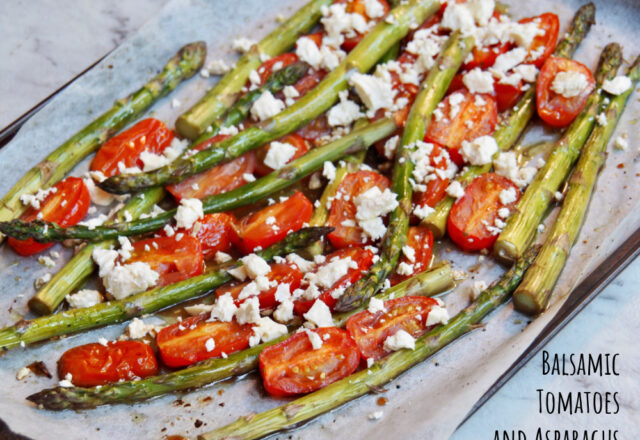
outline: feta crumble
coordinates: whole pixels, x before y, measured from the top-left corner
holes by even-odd
[[[83,289],[73,294],[67,295],[66,300],[71,308],[81,308],[90,307],[100,303],[103,301],[103,298],[99,291],[88,289]]]
[[[267,153],[264,160],[264,164],[273,169],[276,170],[283,168],[294,156],[297,150],[292,144],[276,141],[271,142]]]
[[[632,82],[629,77],[625,76],[617,76],[611,80],[605,80],[602,87],[605,91],[613,95],[619,95],[623,93],[628,90],[632,86]]]
[[[261,95],[253,104],[250,111],[252,116],[255,120],[262,121],[270,118],[281,112],[285,108],[285,104],[282,100],[275,98],[270,91],[264,91]]]
[[[307,313],[302,316],[308,321],[312,323],[317,327],[331,327],[335,325],[329,307],[321,300],[317,299]]]
[[[572,71],[561,71],[556,74],[552,83],[551,88],[552,91],[566,98],[571,98],[580,95],[589,85],[587,78],[583,73]]]
[[[201,200],[194,198],[186,198],[181,200],[180,204],[177,209],[176,216],[175,214],[176,225],[178,228],[191,229],[194,223],[204,217],[204,214]]]
[[[406,331],[401,329],[394,334],[386,338],[383,346],[385,350],[390,351],[395,351],[406,348],[413,350],[415,349],[415,339]]]
[[[483,165],[491,163],[493,155],[499,150],[495,139],[491,136],[481,136],[470,142],[466,141],[462,141],[462,154],[469,163],[473,165]]]

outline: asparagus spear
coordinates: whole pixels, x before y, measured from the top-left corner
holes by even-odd
[[[6,350],[21,345],[27,345],[54,337],[125,321],[135,317],[150,313],[202,295],[233,279],[226,271],[241,264],[237,261],[231,262],[216,270],[176,283],[156,288],[119,300],[110,301],[90,307],[74,309],[30,320],[23,320],[14,325],[0,330],[0,350]],[[304,248],[322,236],[331,231],[331,228],[318,227],[316,228],[305,228],[289,235],[283,240],[258,253],[264,260],[271,260],[274,256],[286,254]]]
[[[24,195],[33,193],[40,189],[52,186],[65,176],[67,172],[88,155],[94,151],[111,136],[162,97],[166,95],[184,80],[189,78],[202,67],[206,52],[206,46],[202,41],[185,45],[165,66],[162,72],[153,78],[141,88],[132,94],[115,102],[111,108],[71,137],[23,176],[0,201],[0,221],[6,221],[19,217],[25,210],[20,198]],[[0,233],[0,241],[4,237]]]
[[[230,377],[244,374],[257,368],[259,354],[265,348],[276,344],[288,338],[292,334],[288,334],[274,340],[232,354],[225,358],[214,358],[175,372],[134,381],[129,381],[89,388],[75,387],[58,387],[43,390],[28,397],[27,399],[50,410],[79,409],[90,409],[101,405],[119,403],[128,403],[144,400],[173,392],[198,388]],[[431,296],[449,289],[452,285],[451,266],[447,263],[425,271],[381,293],[377,297],[382,300],[405,296],[416,295]],[[344,326],[349,317],[363,309],[361,309],[333,317],[337,326]]]
[[[509,218],[505,227],[500,234],[494,247],[494,251],[499,258],[507,260],[515,260],[532,241],[547,209],[554,199],[554,195],[569,173],[578,158],[580,151],[593,128],[595,123],[595,118],[602,106],[605,97],[601,92],[602,83],[606,80],[614,77],[622,61],[622,49],[616,42],[606,46],[601,55],[596,76],[596,88],[589,98],[585,107],[581,113],[571,124],[556,143],[556,148],[551,154],[546,163],[538,172],[518,203],[515,211]]]
[[[284,405],[250,417],[242,417],[233,423],[197,437],[201,440],[228,439],[246,440],[259,438],[281,430],[294,427],[301,423],[340,406],[345,403],[379,388],[410,368],[418,364],[459,337],[473,330],[483,318],[507,300],[522,278],[523,274],[535,256],[538,248],[532,248],[505,274],[499,282],[483,292],[479,298],[444,325],[440,325],[416,340],[414,350],[400,350],[378,361],[369,368],[362,370],[312,393],[292,401]]]
[[[445,94],[451,81],[474,44],[473,37],[463,37],[458,33],[454,33],[448,41],[422,85],[422,89],[418,94],[410,111],[401,140],[397,148],[391,186],[398,199],[398,207],[390,214],[388,227],[383,241],[379,259],[365,276],[347,288],[343,295],[338,299],[335,309],[339,311],[347,311],[363,303],[380,289],[384,281],[392,272],[396,266],[406,240],[412,206],[413,193],[410,181],[414,167],[410,154],[416,142],[423,139],[433,111]]]
[[[523,95],[499,125],[493,135],[500,151],[507,151],[513,146],[524,130],[535,113],[535,89],[532,85]],[[595,7],[593,2],[580,7],[574,16],[569,30],[557,45],[553,55],[557,57],[570,58],[590,30],[591,25],[595,23]],[[436,238],[442,237],[446,230],[446,226],[449,213],[455,201],[453,197],[447,196],[434,207],[435,211],[422,221],[422,225],[429,227]],[[456,180],[465,185],[471,182],[474,178],[490,171],[492,164],[480,166],[469,166],[466,171],[460,174]]]
[[[376,25],[333,71],[328,74],[315,88],[302,97],[292,105],[273,117],[250,127],[233,137],[213,147],[187,158],[177,160],[171,164],[148,173],[124,174],[112,177],[100,183],[101,188],[113,193],[121,194],[159,185],[178,182],[189,176],[208,169],[222,161],[227,161],[291,132],[304,125],[330,108],[338,99],[338,92],[347,89],[347,74],[354,71],[367,72],[397,42],[407,34],[412,23],[421,23],[438,10],[440,3],[436,0],[409,0],[390,11],[395,18],[393,24],[382,21]]]
[[[312,150],[278,170],[264,177],[228,192],[203,198],[203,209],[205,213],[221,212],[260,201],[269,195],[289,186],[322,167],[325,161],[334,161],[346,155],[363,150],[375,142],[389,135],[398,128],[394,119],[384,118],[355,131],[342,138],[318,148]],[[62,241],[71,238],[93,241],[111,239],[115,239],[119,236],[132,236],[154,231],[161,228],[175,216],[177,210],[173,209],[154,217],[130,222],[98,227],[91,229],[85,226],[77,226],[65,228],[52,223],[40,221],[26,222],[19,220],[0,224],[0,231],[5,231],[8,235],[23,239],[29,237],[41,242]]]
[[[546,308],[553,288],[563,268],[580,229],[599,171],[604,163],[606,147],[625,108],[627,102],[640,78],[640,56],[629,69],[627,74],[632,80],[633,86],[622,94],[612,98],[606,111],[607,121],[606,125],[596,125],[585,145],[569,181],[567,192],[560,212],[551,231],[538,255],[514,295],[514,304],[517,310],[531,315],[540,313]]]

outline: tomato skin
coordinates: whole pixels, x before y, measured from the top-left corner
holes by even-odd
[[[293,264],[279,263],[270,264],[271,272],[265,276],[271,281],[275,281],[279,284],[290,284],[290,292],[300,287],[303,278],[303,274],[298,267]],[[250,281],[240,283],[232,283],[217,289],[215,294],[219,297],[229,292],[237,305],[241,303],[246,299],[239,300],[238,297],[242,290]],[[264,291],[261,291],[257,296],[261,310],[273,308],[278,304],[275,298],[276,286]]]
[[[433,298],[414,296],[408,296],[389,300],[384,303],[386,311],[380,311],[373,314],[366,310],[356,314],[349,318],[346,324],[347,331],[356,344],[362,357],[378,360],[390,353],[384,349],[384,343],[387,337],[394,335],[398,330],[404,330],[416,339],[431,328],[426,326],[427,317],[431,309],[439,303]]]
[[[436,178],[429,181],[426,185],[426,192],[414,192],[413,202],[415,206],[423,207],[426,205],[433,208],[446,196],[446,191],[451,179],[439,177],[436,173]],[[444,154],[445,149],[441,146],[437,144],[433,144],[433,148],[430,157],[430,165],[436,169],[447,170],[449,165]],[[451,151],[458,155],[457,150],[447,150],[450,159],[455,163],[452,157]]]
[[[553,13],[544,13],[539,16],[527,18],[520,20],[519,23],[528,23],[538,19],[539,23],[539,27],[545,32],[543,34],[535,37],[531,45],[528,50],[529,54],[523,63],[533,64],[537,67],[540,68],[553,52],[557,44],[560,25],[558,16]],[[533,52],[538,51],[540,47],[544,47],[544,49],[540,55],[534,58]]]
[[[320,139],[331,134],[332,129],[329,125],[326,113],[324,113],[297,130],[296,134],[300,136],[305,140],[315,146],[319,146],[323,143]]]
[[[126,260],[126,264],[137,262],[144,262],[160,275],[157,286],[161,286],[178,282],[201,274],[203,270],[203,256],[200,243],[195,237],[185,234],[178,242],[174,236],[144,239],[133,243],[133,251],[130,259]]]
[[[327,72],[321,69],[316,71],[309,73],[298,80],[293,86],[298,92],[300,96],[293,98],[295,102],[295,100],[299,99],[312,89],[326,76]]]
[[[512,43],[504,43],[486,47],[474,47],[472,51],[473,57],[471,61],[464,64],[461,69],[465,71],[471,70],[475,68],[479,68],[485,70],[493,66],[498,56],[507,52],[514,47]]]
[[[213,213],[205,215],[199,222],[200,226],[194,236],[200,243],[203,256],[205,260],[213,258],[217,252],[228,252],[233,246],[238,244],[240,240],[238,234],[238,221],[231,213]]]
[[[283,239],[288,233],[297,231],[303,227],[303,225],[309,221],[313,212],[313,205],[302,192],[296,191],[296,193],[283,202],[273,204],[245,217],[240,220],[240,235],[241,241],[240,246],[243,252],[248,253],[252,252],[258,247],[265,248]],[[267,224],[268,217],[275,217],[275,223],[271,224]]]
[[[393,273],[389,279],[392,286],[397,284],[428,268],[432,260],[433,242],[433,235],[430,229],[425,226],[413,226],[409,228],[407,236],[407,245],[412,248],[415,252],[414,262],[409,261],[406,255],[402,254],[399,263],[404,262],[413,266],[413,272],[409,275],[401,275],[396,272]]]
[[[347,175],[345,177],[338,187],[336,194],[340,196],[335,198],[332,202],[327,223],[327,225],[336,228],[328,236],[332,246],[339,249],[344,247],[362,245],[370,242],[362,230],[357,224],[356,219],[356,214],[357,210],[354,199],[374,186],[376,186],[382,191],[390,187],[390,183],[388,178],[374,171],[361,170]],[[351,220],[355,222],[357,226],[344,226],[342,223],[346,220]]]
[[[570,124],[585,106],[589,96],[595,87],[595,80],[590,70],[584,65],[576,61],[552,56],[548,58],[540,71],[536,88],[536,99],[537,111],[540,118],[548,124],[555,127],[564,127]],[[583,74],[587,79],[588,87],[577,96],[568,98],[555,93],[551,88],[555,77],[559,72],[575,72]]]
[[[61,226],[74,226],[86,216],[90,205],[90,195],[88,189],[81,178],[74,177],[69,177],[57,183],[54,187],[57,191],[48,195],[40,204],[40,209],[35,209],[30,206],[20,218],[25,221],[33,221],[37,219],[39,213],[42,213],[41,219],[47,221],[55,223]],[[20,240],[10,237],[7,241],[17,254],[24,256],[30,256],[49,248],[56,243],[38,243],[34,239]]]
[[[339,3],[347,3],[346,10],[347,13],[357,13],[363,16],[368,21],[378,22],[386,16],[390,9],[386,0],[377,0],[383,7],[384,11],[384,15],[373,19],[367,16],[365,4],[364,0],[337,0],[333,3],[341,4]],[[356,36],[345,39],[341,46],[341,48],[347,52],[350,52],[362,39],[364,35],[358,33]]]
[[[357,347],[346,331],[335,327],[329,327],[309,330],[319,335],[323,342],[322,346],[318,349],[314,350],[306,332],[296,333],[286,340],[273,346],[265,348],[261,353],[259,359],[260,371],[266,391],[271,395],[280,397],[308,393],[324,387],[351,374],[358,368],[360,357]]]
[[[496,81],[494,84],[494,88],[496,95],[497,106],[498,112],[503,112],[513,107],[519,100],[523,93],[523,87],[522,82],[515,86],[510,84],[506,84]]]
[[[252,326],[248,324],[240,325],[236,321],[224,322],[216,321],[206,322],[210,315],[206,313],[185,319],[181,322],[170,325],[159,331],[156,338],[158,349],[162,360],[165,365],[174,368],[191,365],[197,362],[222,355],[222,353],[229,354],[247,348],[249,344],[249,340],[253,333]],[[206,341],[211,338],[215,341],[215,348],[211,351],[206,350]]]
[[[280,55],[272,58],[264,62],[258,69],[258,73],[261,81],[261,85],[264,85],[269,77],[274,71],[279,70],[293,63],[298,61],[297,54],[289,52]],[[274,69],[274,67],[277,63],[281,63],[278,69]]]
[[[322,300],[332,311],[338,300],[331,295],[338,289],[345,288],[359,280],[369,269],[373,263],[374,255],[372,251],[359,247],[347,247],[333,252],[326,256],[326,262],[319,266],[316,270],[330,262],[334,258],[343,259],[349,257],[357,264],[357,268],[350,268],[346,274],[338,280],[330,287],[323,291],[317,299]],[[294,302],[294,310],[297,315],[301,316],[309,310],[315,304],[316,299],[309,300],[299,299]],[[306,285],[301,288],[306,288]]]
[[[143,378],[158,374],[158,364],[153,351],[149,345],[140,341],[109,341],[106,346],[99,343],[92,343],[75,347],[65,352],[58,362],[59,377],[64,378],[67,374],[71,374],[73,385],[81,387],[89,387],[114,383],[120,380],[132,380],[138,378]]]
[[[488,231],[485,222],[492,226],[498,216],[498,210],[504,206],[511,211],[521,196],[519,189],[512,181],[505,177],[492,173],[488,173],[475,179],[466,187],[464,196],[457,200],[452,207],[448,220],[447,229],[450,238],[465,251],[475,251],[488,248],[494,244],[499,234]],[[514,188],[517,200],[506,205],[501,204],[500,197],[501,190]]]
[[[197,198],[201,199],[207,196],[215,195],[230,191],[247,183],[243,176],[246,174],[253,174],[256,168],[257,162],[254,151],[250,151],[228,162],[217,165],[208,170],[190,177],[178,183],[166,186],[167,190],[179,201],[185,198]],[[229,135],[217,135],[193,148],[198,151],[201,151],[230,137]]]
[[[107,178],[119,174],[118,163],[122,161],[127,168],[135,166],[143,168],[143,163],[140,159],[141,153],[145,151],[160,155],[171,143],[174,137],[173,132],[162,122],[156,119],[150,118],[140,121],[128,129],[105,142],[95,155],[90,167],[91,171],[101,171]]]
[[[289,134],[276,141],[292,145],[296,150],[292,158],[286,163],[289,163],[308,152],[309,148],[304,139],[299,134]],[[265,164],[264,160],[272,144],[270,143],[258,149],[256,154],[257,158],[256,174],[263,176],[267,175],[274,171],[273,169]]]

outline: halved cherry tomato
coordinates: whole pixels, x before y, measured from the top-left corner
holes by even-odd
[[[299,268],[293,264],[279,263],[271,264],[271,272],[265,276],[271,281],[275,281],[278,284],[290,284],[290,291],[297,289],[300,285],[303,278],[303,275]],[[243,303],[246,298],[238,299],[243,288],[249,284],[248,281],[243,283],[234,283],[221,287],[216,290],[216,295],[219,297],[229,292],[237,304]],[[272,287],[261,292],[257,295],[261,309],[267,309],[275,307],[277,304],[275,297],[275,293],[277,289],[277,284]]]
[[[336,248],[341,248],[349,246],[365,244],[369,242],[368,238],[357,224],[356,218],[357,208],[354,202],[354,199],[371,188],[377,186],[382,191],[390,187],[390,183],[388,178],[374,171],[361,170],[347,175],[340,184],[336,192],[336,196],[332,202],[328,219],[327,224],[335,229],[328,235],[331,244]],[[354,222],[354,226],[348,225],[349,222]],[[347,225],[342,223],[347,222]]]
[[[201,274],[203,270],[203,256],[200,243],[195,237],[187,234],[183,235],[180,240],[176,240],[177,234],[175,236],[144,239],[133,243],[132,257],[125,261],[128,264],[136,262],[148,263],[149,267],[160,275],[158,282],[159,286],[170,284]]]
[[[509,179],[494,173],[488,173],[475,179],[466,187],[464,196],[457,200],[452,207],[448,220],[447,230],[451,239],[465,251],[474,251],[488,248],[494,244],[498,236],[497,232],[490,231],[488,227],[493,226],[498,216],[498,210],[503,207],[512,209],[520,198],[521,194],[516,185]],[[516,200],[505,205],[501,202],[500,197],[501,191],[511,189],[515,191]]]
[[[253,332],[251,324],[240,325],[235,320],[227,322],[214,321],[208,322],[209,314],[204,314],[194,316],[164,328],[159,331],[156,339],[159,352],[164,364],[174,368],[190,365],[203,360],[228,354],[247,348]],[[211,338],[214,342],[213,350],[207,351],[207,342]]]
[[[449,178],[443,178],[436,174],[435,175],[435,179],[429,180],[426,186],[426,191],[422,192],[415,192],[413,199],[415,205],[421,207],[428,206],[433,208],[445,197],[447,188],[450,182]],[[430,165],[436,169],[447,170],[450,164],[449,160],[452,160],[447,150],[437,144],[433,144],[433,148],[430,157]]]
[[[582,110],[586,104],[588,98],[595,87],[595,80],[589,68],[582,64],[576,61],[563,58],[549,57],[540,71],[536,88],[536,102],[538,115],[547,123],[555,127],[564,127],[570,124]],[[554,92],[551,88],[556,75],[561,72],[573,72],[584,75],[587,81],[587,86],[577,96],[568,98]]]
[[[304,76],[297,81],[293,86],[298,92],[299,96],[292,99],[296,100],[303,96],[317,85],[326,76],[327,72],[321,69],[310,73]]]
[[[390,278],[391,285],[395,285],[428,268],[432,260],[433,242],[433,235],[430,229],[425,226],[413,226],[409,228],[407,238],[407,246],[414,250],[414,257],[412,262],[403,252],[399,262],[409,264],[413,267],[412,273],[408,275],[402,275],[396,272],[393,273]]]
[[[297,54],[289,52],[290,53],[285,53],[270,59],[262,64],[258,69],[258,73],[260,77],[262,86],[267,80],[272,73],[298,61]]]
[[[510,43],[503,43],[490,46],[474,47],[472,51],[473,59],[470,61],[463,64],[462,69],[466,71],[478,68],[485,70],[494,65],[495,62],[498,56],[507,52],[514,46]]]
[[[304,139],[299,135],[294,133],[285,136],[277,141],[278,142],[289,144],[293,146],[296,150],[294,154],[287,163],[288,163],[294,160],[308,152],[309,148]],[[258,149],[256,154],[257,160],[256,173],[260,176],[264,176],[275,170],[265,164],[264,160],[268,152],[271,147],[271,143]]]
[[[299,129],[296,133],[299,135],[305,140],[315,146],[319,146],[323,143],[322,139],[330,134],[333,128],[328,123],[326,112]]]
[[[447,96],[439,108],[443,115],[439,120],[434,116],[424,139],[445,146],[449,151],[452,160],[459,166],[465,164],[458,161],[462,159],[458,151],[461,147],[463,141],[471,141],[481,136],[490,135],[495,129],[498,119],[496,100],[493,96],[484,94],[480,95],[473,94],[465,90],[459,90]],[[459,97],[461,102],[454,106],[451,100],[457,101]],[[451,117],[452,107],[455,114]]]
[[[90,205],[90,195],[88,189],[81,178],[74,177],[69,177],[54,185],[55,192],[51,192],[44,200],[40,202],[40,209],[35,209],[30,206],[20,218],[26,221],[33,221],[41,214],[40,219],[55,223],[61,226],[74,226],[86,216]],[[56,243],[38,243],[34,239],[20,240],[9,238],[7,243],[19,254],[25,256],[33,255],[51,247]]]
[[[84,387],[89,387],[118,382],[120,380],[132,380],[138,378],[143,378],[158,374],[158,364],[153,351],[149,345],[140,341],[110,341],[105,345],[94,343],[78,346],[66,351],[61,357],[58,363],[59,376],[63,378],[69,373],[72,377],[71,381],[75,386]]]
[[[256,160],[254,152],[248,152],[241,156],[228,162],[215,166],[208,170],[188,178],[176,184],[168,185],[167,190],[179,201],[184,198],[201,198],[230,191],[247,183],[244,177],[247,174],[253,174],[256,167]],[[228,138],[230,135],[217,135],[195,147],[195,150],[200,151],[209,147]]]
[[[466,87],[463,81],[464,76],[466,72],[462,70],[462,72],[456,74],[452,80],[447,91],[447,95],[448,95],[456,91],[461,89],[465,89]]]
[[[528,56],[523,63],[533,64],[540,68],[547,59],[553,52],[557,44],[560,24],[558,16],[553,13],[545,13],[539,16],[527,18],[520,20],[519,23],[525,23],[534,22],[538,23],[538,27],[543,30],[542,34],[535,37],[531,45],[528,50]],[[539,49],[544,48],[543,51]]]
[[[370,18],[366,13],[365,0],[336,0],[335,3],[347,3],[346,10],[347,13],[357,13],[363,16],[368,21],[378,22],[386,16],[390,9],[386,0],[377,0],[382,6],[384,10],[384,14],[381,16],[374,19]],[[361,41],[364,35],[359,33],[353,37],[345,38],[344,42],[342,43],[341,48],[347,52],[350,52]]]
[[[494,84],[494,88],[496,95],[496,99],[498,112],[506,111],[514,106],[520,98],[523,92],[522,80],[516,85],[506,84],[496,81]]]
[[[236,218],[230,213],[214,213],[205,215],[202,219],[198,221],[199,225],[197,230],[193,235],[200,243],[203,256],[205,260],[212,258],[218,252],[228,252],[233,246],[239,244],[238,227],[238,223]]]
[[[118,163],[122,162],[126,168],[137,166],[142,169],[143,165],[140,155],[145,151],[156,154],[161,154],[171,143],[174,137],[174,133],[162,122],[156,119],[150,118],[142,120],[123,132],[105,142],[95,155],[90,167],[91,171],[101,171],[107,178],[119,173]]]
[[[415,338],[420,336],[428,330],[426,323],[428,315],[434,305],[438,304],[434,298],[409,296],[389,300],[384,303],[386,311],[380,311],[373,314],[367,310],[356,314],[349,318],[346,324],[347,330],[357,345],[362,357],[377,360],[390,353],[384,349],[384,343],[386,339],[401,330],[405,331]]]
[[[359,247],[347,247],[336,251],[326,256],[326,262],[316,268],[316,271],[328,264],[334,259],[344,259],[349,257],[358,266],[355,268],[349,268],[346,274],[338,280],[330,287],[323,291],[318,298],[321,300],[332,310],[338,300],[332,296],[337,291],[345,288],[359,280],[363,275],[370,268],[373,263],[374,254],[370,250]],[[294,302],[294,311],[301,316],[309,310],[317,299],[307,300],[301,299]],[[302,289],[306,288],[303,282]]]
[[[347,376],[354,372],[358,367],[360,360],[357,346],[344,330],[334,327],[310,330],[319,335],[322,341],[322,346],[314,350],[306,332],[300,332],[296,333],[286,340],[273,346],[265,348],[261,353],[259,358],[260,370],[265,388],[272,396],[289,396],[312,392]]]
[[[252,253],[257,247],[265,248],[281,240],[288,234],[302,228],[311,218],[313,211],[313,205],[302,192],[298,191],[286,200],[266,207],[241,219],[240,228],[241,248],[246,253]]]

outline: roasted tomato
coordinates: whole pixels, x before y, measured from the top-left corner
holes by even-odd
[[[315,146],[319,146],[323,143],[322,139],[330,134],[332,130],[331,126],[329,126],[326,112],[299,129],[296,133],[302,137],[305,140]]]
[[[123,380],[132,380],[138,378],[143,378],[158,374],[158,364],[153,351],[148,344],[138,341],[111,341],[104,345],[97,343],[92,343],[76,347],[66,351],[61,357],[58,363],[58,370],[60,378],[65,378],[66,374],[71,374],[71,381],[75,386],[84,387],[89,387],[113,383]]]
[[[505,53],[511,49],[513,45],[509,43],[502,43],[490,46],[480,46],[482,47],[475,46],[472,51],[473,59],[463,65],[462,70],[466,71],[478,68],[485,70],[493,66],[498,56]]]
[[[434,208],[446,195],[446,190],[451,180],[434,173],[435,178],[428,181],[425,192],[415,192],[413,199],[415,205],[421,207],[428,206]],[[435,168],[444,171],[453,165],[448,151],[437,144],[433,144],[433,148],[430,157],[430,165]]]
[[[289,284],[290,291],[297,289],[300,285],[303,278],[303,275],[299,268],[293,264],[279,263],[271,264],[271,272],[265,276],[271,281],[275,281],[277,284],[263,291],[260,291],[258,295],[250,295],[257,296],[260,305],[260,309],[267,309],[277,307],[277,302],[275,298],[275,294],[277,289],[277,285],[282,284]],[[251,283],[248,281],[241,283],[234,283],[221,287],[216,290],[216,295],[219,297],[227,293],[231,294],[237,304],[242,303],[248,296],[245,297],[241,295],[242,290]]]
[[[261,83],[264,85],[267,80],[272,73],[298,61],[298,56],[294,53],[285,53],[270,59],[262,64],[258,69],[258,73],[260,77]]]
[[[218,252],[228,252],[233,246],[239,244],[238,227],[237,219],[232,214],[224,213],[214,213],[205,215],[198,223],[197,230],[193,232],[194,237],[200,242],[202,253],[205,260],[212,258]]]
[[[496,99],[498,112],[503,112],[513,107],[518,101],[522,95],[523,91],[523,86],[522,81],[515,85],[502,83],[498,81],[494,83],[494,88],[496,95]]]
[[[303,96],[312,89],[326,76],[327,72],[321,69],[320,70],[314,71],[304,76],[297,81],[293,86],[298,92],[299,96],[292,99],[296,100]]]
[[[301,229],[311,218],[313,211],[313,205],[301,192],[297,192],[284,201],[266,207],[241,219],[240,228],[241,248],[246,253],[251,253],[257,248],[265,248],[281,240],[289,233]]]
[[[228,162],[215,166],[210,169],[196,175],[190,177],[176,184],[167,186],[167,190],[179,201],[184,198],[201,198],[230,191],[247,183],[245,175],[253,175],[257,163],[254,152],[248,152],[241,156]],[[196,150],[200,151],[226,139],[229,135],[217,135],[195,147]]]
[[[536,88],[536,101],[538,114],[542,120],[555,127],[564,127],[570,124],[585,106],[588,98],[595,87],[595,81],[591,72],[586,66],[576,61],[563,58],[549,57],[540,71]],[[575,96],[567,97],[554,91],[554,82],[558,74],[565,73],[569,75],[580,75],[585,87],[578,87],[573,91]],[[569,77],[568,81],[575,83],[577,78]]]
[[[463,89],[447,96],[438,109],[442,114],[434,115],[424,140],[445,146],[449,150],[451,158],[459,166],[463,166],[462,157],[459,152],[463,141],[471,141],[481,136],[492,134],[495,129],[498,119],[497,107],[495,98],[489,95],[475,95]]]
[[[32,221],[38,219],[55,223],[61,226],[74,226],[86,216],[90,205],[90,194],[82,179],[75,177],[69,177],[56,184],[46,197],[41,201],[38,210],[30,206],[20,218],[26,221]],[[7,243],[19,254],[25,256],[33,255],[51,247],[56,243],[38,243],[34,239],[20,240],[9,238]]]
[[[389,6],[386,0],[377,0],[383,10],[383,14],[378,17],[373,18],[368,16],[366,10],[366,0],[336,0],[335,3],[346,3],[346,13],[357,13],[363,16],[365,20],[370,21],[378,22],[384,18],[389,11]],[[351,51],[361,41],[364,36],[364,34],[357,33],[357,35],[353,37],[345,38],[344,42],[342,43],[341,48],[347,52]]]
[[[327,236],[334,247],[339,248],[355,245],[367,244],[369,241],[362,230],[357,224],[356,218],[357,208],[353,200],[371,188],[376,186],[382,191],[388,188],[390,184],[388,178],[376,172],[362,170],[347,175],[340,184],[336,192],[336,196],[332,202],[328,219],[327,225],[336,228]]]
[[[294,160],[308,152],[309,148],[304,139],[299,134],[291,134],[275,141],[278,142],[288,144],[294,147],[295,151],[292,157],[286,162],[288,163]],[[258,161],[256,169],[256,173],[260,176],[265,176],[275,170],[264,163],[264,161],[273,143],[270,143],[257,150],[257,159]]]
[[[349,258],[354,262],[356,267],[352,267],[348,268],[345,274],[337,280],[329,287],[325,288],[317,298],[321,300],[331,309],[335,306],[338,297],[337,293],[341,293],[345,288],[359,280],[369,269],[373,263],[374,255],[370,250],[359,247],[348,247],[336,251],[326,256],[326,261],[315,269],[315,273],[322,273],[322,269],[332,262],[332,260]],[[294,311],[301,316],[309,310],[313,305],[316,300],[315,298],[310,300],[299,299],[294,302]],[[303,283],[302,288],[304,289],[309,286]],[[333,295],[336,295],[335,299]]]
[[[475,251],[487,248],[493,245],[498,236],[498,232],[495,228],[496,219],[500,219],[498,214],[499,208],[506,208],[510,210],[515,206],[521,195],[516,185],[508,178],[492,173],[488,173],[473,180],[466,188],[464,196],[457,200],[452,207],[448,220],[447,230],[451,239],[465,251]],[[501,196],[504,190],[510,192],[509,196],[505,195]]]
[[[345,331],[335,327],[314,329],[310,331],[319,335],[322,342],[322,347],[314,349],[307,333],[303,332],[296,333],[286,340],[273,346],[265,348],[261,353],[259,358],[260,370],[265,388],[273,396],[289,396],[311,392],[324,387],[353,373],[358,367],[360,360],[357,346]]]
[[[96,154],[91,164],[90,170],[102,172],[107,178],[119,173],[118,163],[122,162],[125,168],[137,166],[142,169],[144,164],[139,156],[144,152],[160,154],[171,144],[174,137],[173,132],[162,122],[156,119],[151,118],[142,120],[123,132],[105,142]]]
[[[403,254],[398,263],[404,263],[411,266],[411,274],[401,274],[396,271],[390,278],[391,285],[394,285],[409,278],[414,275],[428,268],[432,260],[433,242],[433,235],[430,229],[424,226],[409,227],[406,246],[413,250],[413,255],[411,251],[405,252],[403,247]]]
[[[203,360],[228,354],[247,348],[249,344],[249,340],[253,333],[252,326],[248,324],[240,325],[235,320],[230,322],[208,321],[209,314],[204,314],[194,316],[164,328],[157,335],[157,344],[163,363],[170,367],[181,367],[190,365]]]
[[[551,13],[545,13],[540,16],[522,19],[518,23],[524,23],[535,22],[542,31],[541,35],[536,36],[528,50],[528,56],[523,63],[533,64],[540,68],[547,59],[553,52],[557,44],[560,25],[558,15]]]
[[[133,250],[130,258],[125,263],[143,262],[148,264],[150,268],[160,275],[157,285],[161,286],[178,282],[203,273],[203,256],[200,243],[195,237],[184,233],[180,240],[176,240],[177,234],[171,237],[163,237],[144,239],[133,243]]]
[[[356,314],[349,318],[346,325],[347,330],[357,345],[362,357],[377,360],[390,353],[383,347],[386,339],[401,330],[405,331],[415,338],[420,336],[428,330],[427,323],[427,317],[432,308],[439,303],[435,299],[426,297],[414,297],[410,296],[388,300],[384,302],[385,311],[379,311],[373,314],[367,310]]]

